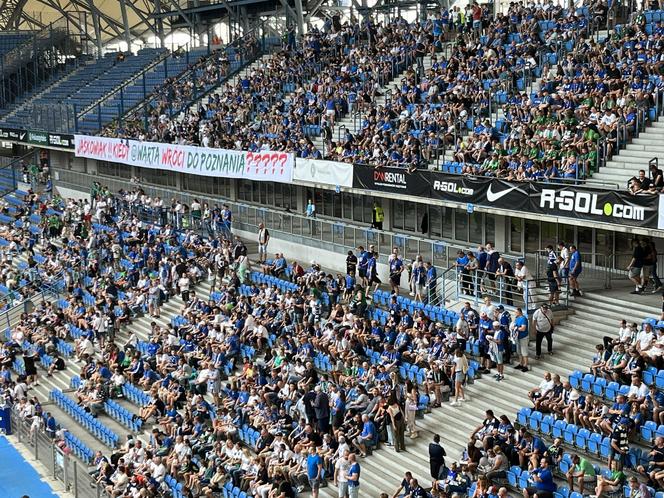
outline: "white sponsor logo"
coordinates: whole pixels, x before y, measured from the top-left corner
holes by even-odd
[[[540,207],[577,213],[611,217],[639,221],[645,220],[645,208],[628,204],[605,202],[602,206],[598,206],[599,199],[597,194],[582,192],[565,191],[560,192],[550,189],[543,189],[540,200]]]

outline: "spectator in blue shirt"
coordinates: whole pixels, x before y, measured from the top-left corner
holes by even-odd
[[[578,278],[582,271],[582,267],[581,256],[575,245],[571,245],[569,249],[570,254],[569,267],[569,286],[571,290],[571,295],[575,296],[579,296],[581,295],[579,287]]]
[[[553,475],[549,467],[548,459],[544,458],[541,458],[539,467],[535,468],[530,474],[530,480],[534,484],[523,489],[523,494],[524,498],[528,498],[535,495],[539,498],[553,498],[553,493],[556,491],[557,487],[553,480]]]
[[[362,431],[359,436],[355,440],[355,444],[358,448],[362,457],[366,457],[369,449],[374,446],[375,439],[376,433],[376,428],[374,424],[370,419],[367,414],[362,415],[363,427]]]
[[[521,308],[516,308],[515,317],[514,321],[511,326],[517,340],[517,352],[520,356],[520,363],[515,368],[524,372],[529,371],[528,362],[528,346],[529,342],[528,319],[525,317]]]
[[[307,458],[307,476],[312,492],[312,497],[317,498],[318,497],[320,485],[322,477],[323,465],[323,460],[317,452],[316,446],[312,446],[310,449],[310,453]]]
[[[347,457],[350,464],[347,472],[348,490],[349,494],[349,498],[359,498],[360,475],[361,471],[359,463],[356,460],[356,456],[353,452]]]

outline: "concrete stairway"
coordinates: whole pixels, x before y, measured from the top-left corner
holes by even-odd
[[[648,176],[648,163],[652,158],[664,156],[664,121],[659,121],[653,123],[643,132],[616,155],[606,165],[593,175],[593,180],[599,180],[615,184],[622,189],[626,189],[628,180],[633,177],[638,175],[638,171],[643,168]]]
[[[332,141],[337,142],[339,137],[340,130],[345,129],[354,135],[361,130],[361,124],[364,116],[360,113],[356,111],[351,111],[343,118],[337,120],[333,129],[333,136]],[[384,106],[394,86],[398,89],[403,76],[407,69],[416,68],[416,64],[412,64],[385,85],[379,89],[381,95],[376,97],[374,104],[378,106]],[[323,146],[324,142],[321,136],[315,136],[310,138],[317,149],[323,151]],[[426,72],[432,65],[431,56],[427,55],[424,59],[424,66]]]

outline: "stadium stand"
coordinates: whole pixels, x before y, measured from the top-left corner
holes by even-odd
[[[32,34],[30,33],[15,32],[15,33],[8,32],[0,34],[0,56],[1,56],[10,51],[27,40],[31,38]]]
[[[19,419],[52,437],[91,468],[92,486],[108,495],[262,497],[312,492],[316,496],[380,496],[402,485],[393,496],[568,498],[599,497],[660,498],[664,476],[664,318],[656,307],[572,288],[559,258],[569,247],[548,251],[546,263],[560,275],[552,279],[574,303],[573,312],[554,317],[545,305],[527,319],[513,301],[528,303],[529,273],[522,260],[512,265],[492,249],[485,255],[496,267],[468,285],[465,254],[457,260],[459,287],[469,296],[488,294],[481,307],[430,300],[436,277],[417,258],[409,269],[412,297],[379,285],[375,252],[362,248],[347,274],[337,277],[313,260],[305,271],[298,255],[278,253],[258,264],[254,245],[233,234],[234,213],[226,206],[169,204],[138,187],[113,193],[96,183],[88,201],[17,190],[15,177],[1,169],[0,184],[6,191],[0,202],[0,292],[6,310],[29,299],[37,304],[5,328],[0,353],[0,386]],[[623,183],[628,179],[608,173],[657,145],[661,76],[657,75],[661,13],[647,12],[617,30],[612,38],[598,32],[593,11],[513,4],[507,14],[492,19],[476,4],[468,8],[468,25],[449,13],[427,22],[409,24],[398,18],[378,27],[376,40],[352,23],[333,33],[311,29],[300,46],[286,39],[280,52],[265,55],[231,78],[245,60],[239,48],[204,54],[190,69],[174,54],[144,74],[155,90],[149,105],[106,127],[102,134],[248,150],[293,150],[300,156],[408,168],[438,167],[453,174],[494,175],[514,181],[600,178]],[[121,100],[133,107],[145,93],[145,82],[130,79],[165,54],[151,51],[119,61],[106,59],[81,69],[32,103],[67,99],[89,105],[107,96],[95,115],[84,120],[83,131],[96,132],[117,117],[113,82],[128,81]],[[400,280],[408,265],[397,251],[389,261],[391,276]],[[503,303],[492,302],[495,282],[509,289]],[[451,28],[462,33],[453,48],[444,39]],[[529,338],[537,340],[537,358],[529,359]],[[540,350],[545,334],[554,335],[544,356]],[[26,118],[22,107],[6,123]]]
[[[279,68],[279,61],[287,52],[265,59],[249,77],[234,83],[236,94],[250,88],[255,94],[268,74],[282,82],[268,93],[260,89],[262,102],[247,102],[241,121],[245,128],[223,125],[229,120],[240,123],[224,106],[231,98],[229,85],[193,107],[185,116],[190,128],[183,130],[181,121],[142,131],[143,122],[122,128],[122,136],[138,136],[153,140],[175,141],[184,136],[188,142],[236,148],[232,135],[242,136],[240,148],[251,150],[264,146],[284,148],[296,152],[301,157],[320,157],[363,164],[385,164],[409,168],[431,167],[447,173],[496,176],[515,181],[534,180],[579,181],[593,176],[606,163],[606,170],[593,178],[623,186],[649,152],[637,152],[638,147],[657,146],[659,123],[652,123],[661,111],[662,81],[656,72],[657,56],[648,56],[648,47],[657,45],[659,33],[651,11],[618,29],[618,35],[610,39],[598,33],[594,18],[598,13],[584,6],[571,15],[562,8],[545,11],[514,7],[506,14],[490,21],[486,35],[474,37],[472,31],[463,34],[464,44],[450,48],[443,41],[440,19],[411,27],[399,21],[384,27],[386,46],[368,50],[392,49],[396,56],[388,73],[362,63],[368,40],[350,29],[344,36],[358,48],[346,50],[338,62],[323,54],[336,50],[329,34],[312,31],[295,53],[301,62],[297,78]],[[270,109],[277,114],[287,109],[290,118],[280,126],[268,126],[263,118]],[[602,70],[591,75],[591,68],[602,66],[600,47],[617,55]],[[474,66],[474,54],[486,54],[493,63]],[[319,74],[328,74],[339,86],[328,89]],[[458,72],[467,65],[464,61],[472,61],[471,72]],[[616,177],[613,167],[629,168]],[[322,50],[320,59],[307,57]],[[204,127],[197,137],[198,119]]]
[[[103,98],[127,80],[133,77],[165,56],[166,51],[159,49],[141,49],[136,55],[128,54],[120,59],[117,53],[109,53],[99,60],[86,64],[37,95],[26,101],[3,117],[1,123],[7,126],[22,127],[24,123],[30,122],[32,113],[41,106],[69,104],[74,106],[75,112],[81,111]]]

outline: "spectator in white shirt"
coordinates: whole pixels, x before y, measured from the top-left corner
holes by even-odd
[[[533,403],[539,398],[545,395],[554,387],[554,383],[550,372],[544,372],[544,379],[540,383],[538,387],[534,388],[529,391],[528,396]]]

